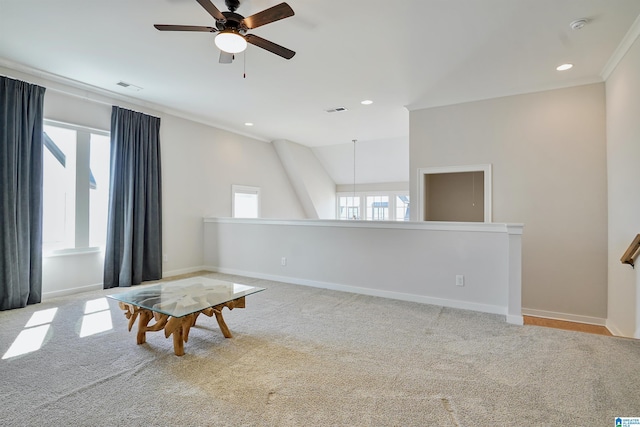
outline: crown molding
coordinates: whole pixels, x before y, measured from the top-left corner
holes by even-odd
[[[607,81],[608,79],[634,43],[640,36],[640,14],[634,22],[616,49],[611,56],[601,72],[601,76],[604,81]]]
[[[262,142],[270,142],[270,140],[249,133],[238,131],[202,117],[194,116],[184,111],[173,109],[169,107],[121,94],[94,86],[42,70],[34,68],[0,57],[0,73],[13,78],[27,79],[50,90],[98,103],[112,106],[116,100],[126,103],[126,108],[138,109],[148,114],[157,115],[163,113],[253,139]]]
[[[410,113],[418,110],[443,107],[448,107],[463,104],[487,101],[515,96],[527,95],[549,91],[567,89],[580,86],[602,83],[604,81],[598,74],[593,76],[581,78],[563,82],[555,82],[547,84],[520,88],[516,90],[508,91],[504,91],[501,93],[497,93],[491,96],[462,97],[444,102],[440,99],[415,102],[417,103],[409,104],[404,106]]]

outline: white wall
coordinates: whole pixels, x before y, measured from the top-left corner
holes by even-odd
[[[144,106],[113,98],[105,94],[77,88],[55,81],[0,67],[0,73],[46,87],[44,110],[45,118],[106,130],[110,130],[111,105],[118,105],[162,118],[160,131],[163,187],[163,251],[169,259],[163,265],[163,274],[167,276],[201,269],[203,264],[203,232],[202,217],[208,215],[231,216],[231,185],[238,184],[261,187],[261,213],[264,218],[304,218],[304,214],[272,145],[188,120]],[[43,259],[43,296],[48,297],[85,289],[101,288],[103,275],[103,255],[100,251],[86,254],[74,254]]]
[[[307,218],[314,219],[334,219],[336,210],[336,186],[334,181],[327,173],[311,149],[302,145],[285,140],[275,140],[273,144],[283,166],[303,208]]]
[[[618,335],[640,338],[640,278],[639,269],[621,263],[620,258],[633,239],[640,231],[640,40],[636,39],[627,53],[606,82],[607,137],[608,181],[608,248],[609,252],[608,273],[608,328]]]
[[[606,162],[605,100],[604,83],[413,111],[410,115],[410,170],[412,203],[417,201],[417,168],[483,164],[493,164],[493,221],[516,222],[526,224],[523,239],[523,312],[533,314],[603,324],[607,316],[607,185]]]
[[[378,183],[356,184],[355,190],[353,184],[344,184],[336,186],[336,192],[352,193],[353,191],[358,192],[409,192],[409,181],[405,182],[390,182]]]
[[[372,183],[409,182],[409,137],[400,138],[360,141],[356,142],[356,183],[361,184]],[[313,151],[335,183],[339,185],[353,185],[354,148],[353,141],[348,143],[327,146],[313,147]]]
[[[302,208],[284,171],[272,144],[258,141],[226,131],[165,114],[162,118],[161,126],[163,190],[163,248],[169,259],[165,266],[165,271],[177,274],[202,265],[202,217],[212,215],[226,217],[231,216],[232,184],[260,187],[261,213],[262,218],[305,218]]]
[[[508,322],[521,324],[520,262],[522,225],[458,223],[412,223],[353,221],[275,221],[205,218],[205,263],[210,270],[332,289],[507,315]],[[464,275],[464,287],[456,286],[456,275]],[[282,257],[286,258],[286,265],[282,265]]]

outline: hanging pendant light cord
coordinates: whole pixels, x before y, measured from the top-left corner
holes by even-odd
[[[351,141],[353,141],[353,199],[352,199],[355,209],[355,196],[356,190],[355,192],[356,184],[356,144],[357,140],[355,139]],[[356,219],[355,210],[354,208],[353,218],[354,220]]]
[[[472,172],[472,206],[475,207],[475,172]]]

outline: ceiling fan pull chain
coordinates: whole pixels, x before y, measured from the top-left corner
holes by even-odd
[[[246,78],[246,62],[247,52],[246,49],[243,55],[243,64],[244,68],[243,69],[243,78],[247,79]]]

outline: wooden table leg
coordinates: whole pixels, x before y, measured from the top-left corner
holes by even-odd
[[[184,350],[183,327],[182,325],[179,325],[173,332],[174,353],[178,356],[182,356],[185,354]]]
[[[165,314],[159,313],[130,304],[120,302],[119,305],[121,309],[125,310],[125,315],[129,321],[128,329],[131,330],[133,324],[138,318],[137,344],[142,344],[146,343],[146,332],[164,330],[166,338],[173,334],[174,352],[178,357],[184,355],[184,343],[188,341],[189,332],[191,327],[195,325],[197,319],[200,314],[204,314],[210,317],[215,315],[219,327],[225,338],[231,338],[233,337],[223,317],[222,311],[225,306],[230,310],[245,307],[245,298],[242,297],[237,299],[178,318],[171,317]],[[155,323],[149,327],[149,322],[155,318]]]
[[[222,316],[222,307],[220,310],[214,309],[214,312],[216,319],[221,331],[223,334],[225,338],[232,338],[232,335]]]
[[[146,310],[141,310],[139,313],[139,319],[137,337],[137,344],[142,344],[146,342],[146,332],[148,324],[153,317],[152,311]]]

